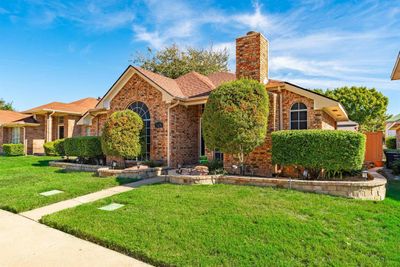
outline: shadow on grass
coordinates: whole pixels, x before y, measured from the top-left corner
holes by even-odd
[[[129,178],[117,177],[113,177],[115,180],[119,185],[123,185],[129,183],[135,182],[143,179],[139,178]],[[79,170],[75,170],[58,169],[53,172],[59,174],[76,173],[87,173],[89,172],[77,171]],[[99,179],[108,179],[104,177],[99,177],[96,172],[93,172],[91,176]],[[110,178],[112,177],[107,177]]]
[[[32,164],[32,166],[37,167],[49,167],[49,162],[54,161],[52,160],[40,160],[37,162]]]

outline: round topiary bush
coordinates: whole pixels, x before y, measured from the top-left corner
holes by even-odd
[[[124,110],[115,112],[109,117],[105,124],[101,138],[101,142],[102,148],[105,154],[109,156],[118,156],[126,158],[133,158],[138,156],[141,154],[141,150],[140,134],[143,127],[143,122],[138,114],[130,110]]]
[[[213,91],[210,95],[203,114],[202,119],[203,134],[206,146],[211,149],[218,149],[224,153],[233,154],[237,155],[243,168],[244,155],[248,154],[258,146],[264,143],[267,131],[269,108],[269,101],[265,86],[254,80],[242,79],[223,84]]]

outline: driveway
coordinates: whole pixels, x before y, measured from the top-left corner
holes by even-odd
[[[103,266],[149,266],[149,265],[124,255],[70,235],[38,223],[25,217],[0,210],[0,266],[23,266],[36,267],[57,266],[59,267],[94,266],[98,267]]]

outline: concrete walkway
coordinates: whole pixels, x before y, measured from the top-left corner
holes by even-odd
[[[165,181],[163,177],[156,177],[154,178],[146,179],[131,183],[102,190],[97,192],[92,193],[71,199],[59,202],[46,206],[25,212],[19,214],[25,217],[35,221],[39,221],[43,216],[47,215],[66,209],[74,207],[101,199],[132,190],[140,186],[158,183]]]
[[[91,267],[114,266],[118,267],[127,266],[151,266],[137,260],[103,247],[75,237],[15,214],[0,210],[0,266],[17,267],[23,266],[36,267],[59,266],[67,267],[86,266]]]

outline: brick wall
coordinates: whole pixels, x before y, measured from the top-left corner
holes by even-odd
[[[140,101],[146,104],[149,109],[151,118],[151,145],[150,158],[154,160],[160,160],[167,161],[167,109],[168,105],[162,99],[162,94],[148,83],[136,74],[133,75],[133,76],[125,85],[111,102],[109,115],[118,110],[125,110],[132,102]],[[156,129],[154,125],[156,121],[163,122],[163,127]]]
[[[186,107],[181,105],[179,105],[171,109],[170,119],[171,135],[170,139],[171,159],[171,166],[176,168],[178,164],[184,165],[197,163],[199,158],[200,116],[201,118],[201,105],[191,106]]]
[[[27,150],[28,155],[33,153],[33,143],[35,139],[43,140],[46,138],[45,133],[45,116],[43,115],[36,115],[36,119],[40,125],[41,126],[31,127],[26,127]]]
[[[92,120],[92,124],[90,127],[90,135],[93,136],[100,136],[102,132],[102,130],[107,119],[107,114],[99,114]],[[86,127],[81,127],[82,135],[85,136],[86,136]]]
[[[251,32],[244,36],[236,39],[236,76],[239,78],[250,78],[258,81],[263,82],[268,79],[268,41],[259,33]]]

